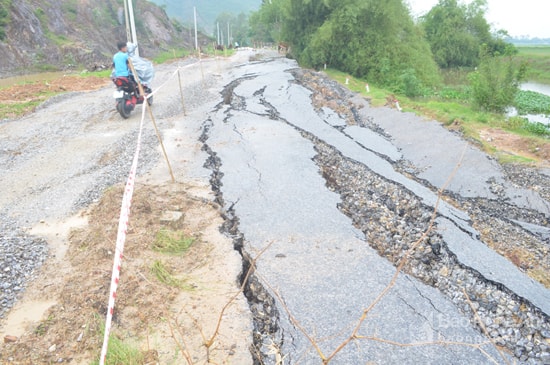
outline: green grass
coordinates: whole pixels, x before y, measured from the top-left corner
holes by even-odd
[[[108,365],[133,364],[142,364],[144,360],[143,354],[137,346],[125,342],[111,332],[109,338],[108,349],[105,364]],[[104,322],[101,322],[101,339],[103,339],[105,332],[105,327]],[[92,365],[99,365],[99,359],[92,362]],[[103,321],[98,316],[97,321]]]
[[[31,101],[23,103],[9,104],[0,104],[0,120],[8,118],[12,118],[20,116],[25,114],[35,109],[39,105],[44,101],[42,100],[38,101]]]
[[[230,49],[227,49],[227,48],[222,51],[217,50],[211,45],[207,47],[202,49],[202,52],[207,55],[212,56],[220,56],[229,57],[235,54],[236,50],[234,48]]]
[[[167,254],[176,254],[174,255],[185,253],[191,246],[195,242],[195,238],[186,236],[183,232],[179,231],[173,231],[166,229],[161,229],[157,234],[153,243],[153,249],[156,251]]]
[[[156,260],[151,267],[151,271],[156,278],[162,283],[168,286],[182,289],[187,290],[193,290],[192,286],[186,284],[185,280],[178,278],[173,274],[171,269],[166,266],[162,261]]]
[[[79,73],[75,74],[73,76],[85,78],[90,77],[94,77],[104,79],[109,79],[112,73],[112,69],[104,69],[106,70],[96,71],[90,71],[84,70]]]
[[[181,48],[177,49],[174,49],[167,51],[161,53],[155,57],[152,61],[157,64],[161,64],[175,59],[183,58],[189,55],[190,54],[189,50]]]
[[[35,328],[34,333],[39,336],[41,336],[45,335],[54,318],[53,315],[49,315],[47,319],[46,320],[42,320],[39,325]]]
[[[348,74],[334,69],[329,68],[324,71],[329,77],[345,86],[352,91],[356,92],[361,93],[370,99],[371,105],[376,106],[383,106],[386,102],[386,97],[391,94],[388,90],[374,86],[369,84],[370,93],[366,93],[366,86],[367,82],[363,80],[350,77]],[[345,85],[346,78],[349,78],[349,84]]]
[[[531,81],[550,84],[550,46],[518,46],[519,53],[515,57],[517,62],[527,62],[528,66],[527,79]]]
[[[536,161],[529,158],[522,156],[518,155],[514,155],[506,153],[499,152],[495,152],[495,155],[500,163],[503,164],[531,164]]]
[[[504,155],[498,155],[498,151],[491,151],[491,147],[479,138],[479,130],[489,127],[498,128],[514,134],[526,137],[540,139],[544,144],[550,136],[550,128],[538,123],[530,123],[523,117],[508,118],[500,114],[476,111],[469,102],[467,87],[458,85],[453,86],[447,86],[435,91],[430,97],[410,98],[395,94],[389,90],[369,84],[370,91],[368,94],[365,87],[366,81],[354,78],[345,73],[331,69],[326,69],[328,76],[337,81],[352,91],[360,93],[370,99],[371,105],[376,106],[386,105],[388,96],[393,95],[398,99],[403,111],[413,112],[429,119],[437,120],[447,126],[453,125],[453,129],[458,127],[465,137],[479,141],[489,153],[494,153],[501,161],[516,162],[533,162],[530,160],[516,156]],[[550,102],[550,98],[539,95],[524,94],[521,91],[519,99],[523,106],[532,112],[537,108],[546,110]],[[460,79],[465,80],[465,75],[462,71],[455,75],[451,75],[458,84]],[[345,79],[349,77],[349,84],[345,85]],[[546,55],[545,51],[539,51]]]
[[[152,61],[156,64],[160,64],[189,56],[197,56],[197,52],[194,50],[179,48],[181,49],[172,49],[168,51],[163,52],[156,56]],[[223,51],[216,51],[213,46],[210,45],[201,49],[202,53],[208,56],[220,56],[220,55],[229,57],[235,53],[235,49],[231,49]]]
[[[23,115],[32,111],[39,105],[49,98],[58,94],[60,92],[43,92],[36,94],[33,99],[28,101],[13,103],[6,104],[0,103],[0,119],[11,118],[17,117]]]

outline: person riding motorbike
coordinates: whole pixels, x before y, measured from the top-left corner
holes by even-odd
[[[113,57],[113,70],[111,75],[111,79],[117,88],[113,95],[116,101],[116,109],[124,118],[128,118],[137,104],[141,104],[146,100],[148,105],[151,106],[153,102],[153,98],[152,91],[149,85],[154,75],[154,70],[151,62],[141,58],[134,53],[138,44],[128,43],[121,41],[117,43],[118,52]]]
[[[134,78],[129,69],[129,58],[127,48],[127,43],[120,40],[117,44],[118,51],[113,57],[114,78],[121,77],[128,78],[135,86],[136,83]]]

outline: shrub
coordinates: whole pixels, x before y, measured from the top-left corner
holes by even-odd
[[[518,91],[520,83],[523,79],[526,72],[526,67],[524,63],[518,67],[514,64],[511,57],[493,57],[485,55],[478,69],[469,76],[472,95],[473,104],[479,109],[492,112],[503,113],[507,107],[514,105],[515,98]]]
[[[401,87],[404,94],[408,97],[416,97],[424,95],[424,88],[421,81],[417,78],[416,73],[414,69],[410,68],[405,71],[401,74]]]

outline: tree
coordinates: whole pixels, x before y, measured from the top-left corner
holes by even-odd
[[[438,4],[431,9],[428,13],[421,18],[421,24],[424,29],[434,57],[439,66],[443,68],[468,67],[477,66],[480,60],[480,47],[484,44],[490,44],[493,40],[490,31],[490,27],[485,18],[487,0],[475,0],[468,6],[458,4],[457,0],[439,0]]]
[[[249,42],[248,38],[249,32],[249,22],[246,14],[242,13],[236,16],[231,13],[223,12],[216,19],[214,26],[214,38],[217,39],[218,35],[218,27],[219,25],[220,37],[220,43],[233,46],[236,42],[240,45],[245,45]]]
[[[400,91],[404,90],[406,85],[416,85],[418,89],[410,93],[418,95],[420,87],[436,85],[439,80],[437,67],[432,57],[429,46],[423,37],[421,29],[414,24],[408,10],[401,0],[389,0],[382,2],[375,0],[328,0],[324,3],[330,13],[321,25],[309,36],[309,40],[300,54],[300,61],[306,65],[318,68],[325,63],[358,77],[363,77]]]
[[[291,46],[291,56],[297,59],[300,64],[309,67],[320,68],[325,64],[358,77],[365,77],[369,80],[413,96],[422,94],[424,88],[438,84],[439,80],[439,73],[421,28],[414,23],[408,9],[401,0],[387,0],[383,2],[376,0],[265,0],[258,14],[252,17],[255,24],[251,27],[258,32],[264,32],[272,26],[274,17],[259,18],[270,13],[276,7],[283,10],[281,38]],[[267,24],[262,22],[269,19]]]
[[[492,56],[485,47],[482,51],[482,60],[478,68],[474,73],[470,74],[470,83],[472,91],[472,100],[475,106],[479,109],[492,112],[503,113],[507,107],[512,106],[521,83],[524,80],[526,72],[526,64],[516,66],[510,53],[502,56]]]
[[[231,34],[232,34],[233,42],[237,42],[241,46],[245,46],[249,44],[249,33],[250,33],[248,16],[244,13],[240,13],[236,18],[236,21]]]
[[[262,6],[257,12],[253,12],[250,17],[250,36],[254,41],[261,42],[279,42],[281,38],[282,25],[284,16],[283,11],[284,3],[288,0],[264,0]]]
[[[301,60],[302,54],[310,42],[315,33],[324,23],[330,14],[331,10],[327,5],[330,0],[286,0],[283,5],[284,20],[282,30],[282,38],[291,44],[292,48],[292,54],[297,60]],[[344,3],[346,0],[342,0]]]

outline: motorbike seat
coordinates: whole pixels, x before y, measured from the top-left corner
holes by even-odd
[[[136,85],[134,81],[127,77],[114,77],[112,80],[117,87],[121,88],[125,91],[131,93],[135,91]]]

